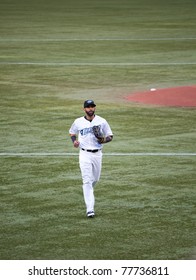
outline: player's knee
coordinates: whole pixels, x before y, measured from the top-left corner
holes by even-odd
[[[93,183],[92,180],[88,179],[83,179],[83,188],[92,188],[93,187]]]

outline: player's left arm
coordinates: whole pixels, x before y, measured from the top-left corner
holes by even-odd
[[[108,123],[107,122],[106,120],[104,127],[103,128],[103,129],[105,137],[104,138],[103,144],[106,143],[111,142],[113,139],[113,134],[111,129]]]
[[[106,136],[103,143],[107,143],[112,141],[113,139],[113,135],[108,135],[110,136]]]

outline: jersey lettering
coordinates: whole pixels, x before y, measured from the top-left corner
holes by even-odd
[[[91,127],[89,128],[85,128],[81,130],[80,129],[80,134],[83,136],[89,134],[87,133],[92,133],[92,128]]]

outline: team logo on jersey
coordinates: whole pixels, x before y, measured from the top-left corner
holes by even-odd
[[[85,128],[81,130],[80,129],[80,134],[83,136],[88,135],[86,134],[93,133],[94,135],[92,128],[92,127],[88,128]]]
[[[80,134],[83,136],[88,134],[91,133],[92,133],[92,128],[91,127],[89,128],[85,128],[81,130],[80,129]]]

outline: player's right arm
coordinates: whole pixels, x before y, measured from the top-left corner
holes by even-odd
[[[80,144],[81,143],[77,140],[76,135],[77,134],[70,134],[71,139],[75,148],[78,148]]]

